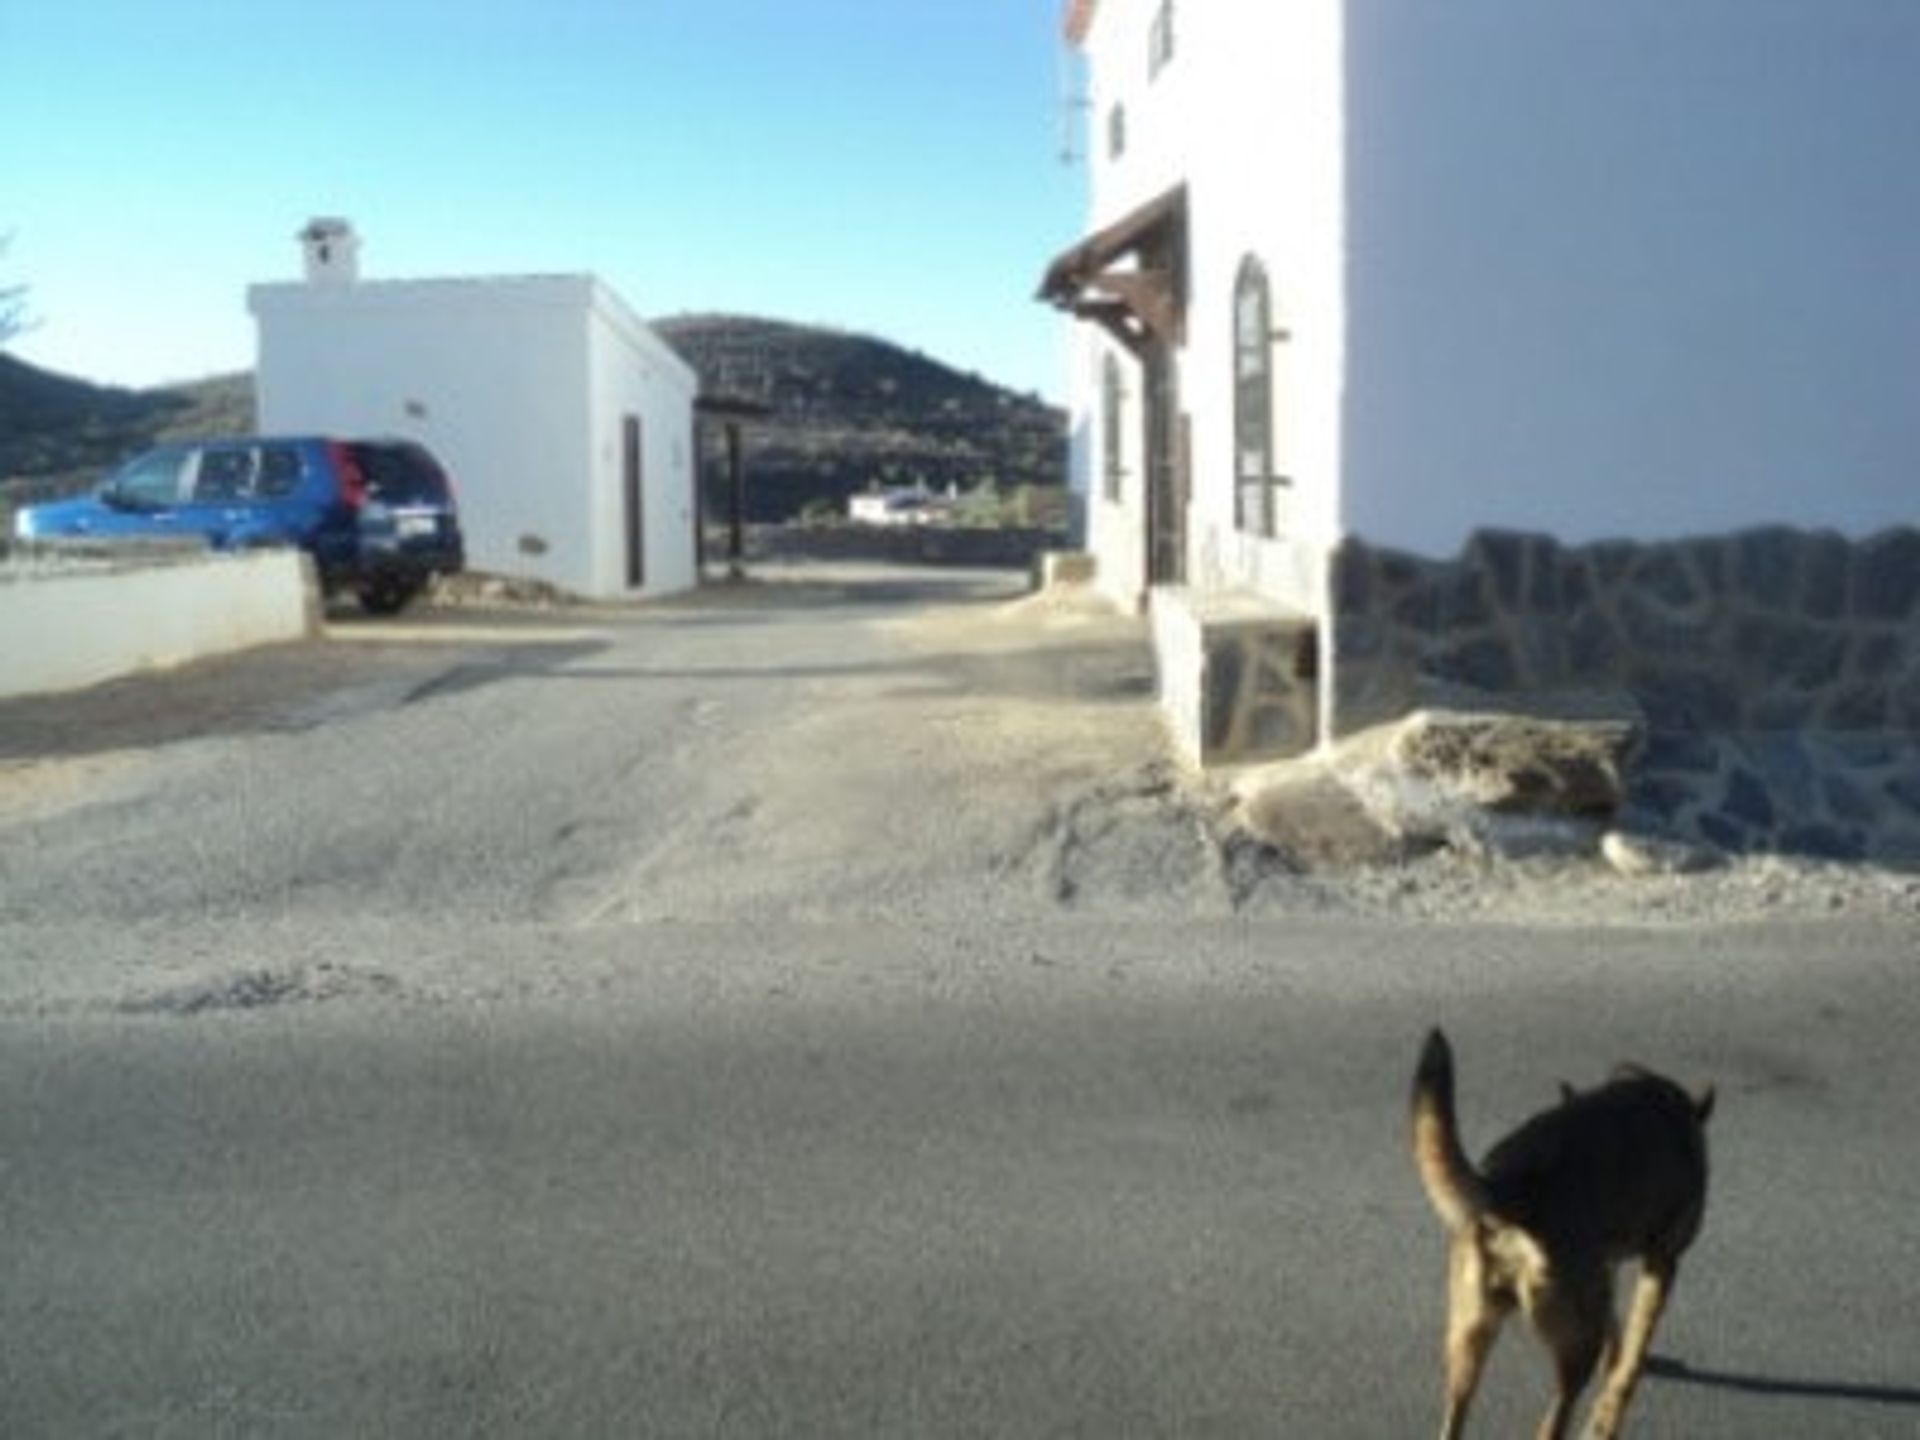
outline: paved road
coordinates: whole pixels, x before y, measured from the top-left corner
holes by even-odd
[[[1920,1429],[1920,1179],[1912,917],[1862,913],[1761,927],[1436,925],[1224,908],[1152,769],[1138,770],[1138,651],[1102,627],[1060,631],[1038,653],[914,619],[928,592],[808,587],[776,598],[513,624],[437,622],[143,684],[53,711],[0,707],[0,1068],[0,1432],[9,1435],[1421,1435],[1435,1411],[1441,1244],[1403,1152],[1403,1087],[1422,1028],[1445,1021],[1461,1055],[1463,1116],[1474,1139],[1627,1053],[1721,1085],[1709,1224],[1656,1349],[1684,1367],[1647,1384],[1637,1434],[1907,1436]],[[1524,1432],[1545,1384],[1536,1353],[1516,1334],[1488,1378],[1483,1433]],[[1173,898],[1135,893],[1159,869]],[[984,752],[1011,773],[968,777]]]

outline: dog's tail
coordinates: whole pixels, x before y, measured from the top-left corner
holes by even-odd
[[[1489,1203],[1484,1180],[1468,1160],[1461,1144],[1455,1113],[1453,1061],[1450,1044],[1437,1027],[1428,1034],[1415,1074],[1412,1093],[1412,1148],[1417,1167],[1431,1203],[1449,1230],[1458,1231],[1475,1223],[1488,1209]]]

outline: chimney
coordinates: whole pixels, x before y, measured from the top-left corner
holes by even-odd
[[[350,286],[357,280],[359,240],[350,222],[342,218],[316,216],[297,236],[303,245],[306,280],[310,285]]]

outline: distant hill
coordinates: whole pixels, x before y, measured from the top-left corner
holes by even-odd
[[[1060,510],[1065,482],[1065,417],[1059,410],[885,341],[827,329],[738,316],[687,315],[656,322],[654,328],[701,373],[703,390],[766,402],[772,414],[744,430],[749,518],[759,521],[791,520],[813,506],[843,513],[846,496],[876,486],[924,484],[933,490],[992,491],[1043,521]],[[79,488],[146,446],[170,438],[247,433],[255,426],[252,375],[244,373],[146,391],[103,387],[42,370],[0,352],[0,505]]]
[[[877,486],[924,484],[937,491],[955,485],[964,493],[989,485],[1005,496],[1033,488],[1064,494],[1066,422],[1064,412],[886,341],[830,329],[729,315],[684,315],[654,321],[651,326],[699,371],[704,393],[755,399],[772,407],[769,419],[748,424],[743,433],[749,519],[764,521],[790,520],[812,505],[843,510],[846,496]]]
[[[146,390],[103,387],[36,367],[0,352],[0,501],[79,488],[135,453],[159,441],[186,436],[246,433],[253,425],[254,404],[251,375],[241,374]]]

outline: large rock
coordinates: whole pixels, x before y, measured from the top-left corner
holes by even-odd
[[[1389,762],[1409,777],[1429,784],[1460,800],[1492,811],[1598,819],[1614,815],[1624,800],[1626,770],[1641,733],[1638,718],[1624,715],[1568,719],[1521,714],[1424,710],[1414,713],[1395,728],[1385,752]]]
[[[1637,713],[1615,702],[1579,713],[1524,713],[1478,710],[1423,710],[1348,742],[1334,763],[1341,779],[1382,829],[1403,842],[1443,844],[1471,853],[1507,855],[1592,853],[1625,798],[1628,768],[1643,733]]]
[[[1240,828],[1261,844],[1285,856],[1288,862],[1305,871],[1335,871],[1395,864],[1408,858],[1409,848],[1400,836],[1388,832],[1373,818],[1359,798],[1318,756],[1303,756],[1247,771],[1233,785]]]

